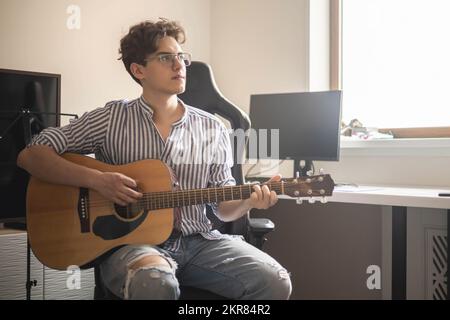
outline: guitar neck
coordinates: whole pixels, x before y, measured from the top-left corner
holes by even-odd
[[[253,184],[245,184],[245,185],[198,189],[170,191],[144,193],[144,197],[139,200],[139,206],[148,210],[155,210],[159,209],[180,207],[200,204],[211,203],[234,200],[241,200],[249,198],[254,189],[253,188]],[[283,194],[284,192],[283,182],[263,183],[268,186],[269,190],[274,191],[278,194]]]

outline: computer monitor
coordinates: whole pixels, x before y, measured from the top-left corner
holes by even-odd
[[[250,109],[251,128],[256,130],[258,140],[257,159],[273,159],[274,152],[277,145],[272,145],[270,137],[274,137],[278,134],[278,159],[289,159],[294,160],[294,172],[299,171],[303,175],[311,169],[312,161],[339,161],[340,139],[341,109],[342,91],[327,91],[321,92],[280,93],[274,94],[251,94]],[[261,152],[260,139],[264,135],[262,129],[266,129],[268,134],[267,143],[267,152]],[[248,155],[252,159],[251,148],[252,139],[250,137]],[[304,162],[303,166],[299,165]]]
[[[45,114],[24,113],[23,110],[28,110],[32,112],[55,113],[60,113],[60,100],[61,78],[59,74],[51,74],[12,70],[0,69],[0,200],[1,205],[0,214],[0,222],[24,222],[26,215],[26,190],[29,177],[28,173],[15,165],[18,155],[32,135],[36,134],[46,127],[60,126],[60,116]]]

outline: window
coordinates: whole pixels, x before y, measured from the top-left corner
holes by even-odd
[[[332,87],[339,87],[341,79],[344,92],[342,120],[347,123],[352,119],[357,118],[367,127],[388,128],[404,128],[397,131],[405,136],[414,132],[413,136],[443,136],[450,137],[450,100],[449,96],[450,60],[450,41],[448,41],[450,22],[447,15],[450,11],[450,1],[446,0],[350,0],[338,1],[332,0]],[[338,58],[342,46],[342,59]]]

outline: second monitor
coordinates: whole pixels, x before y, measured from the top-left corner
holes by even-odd
[[[278,148],[278,159],[294,159],[294,172],[299,171],[304,175],[309,170],[313,160],[324,161],[339,161],[342,91],[326,91],[322,92],[283,93],[271,94],[255,94],[251,96],[250,107],[250,116],[252,128],[256,130],[258,138],[257,159],[273,159],[274,148]],[[266,129],[268,134],[267,145],[268,152],[261,152],[260,140],[264,132],[260,129]],[[269,137],[275,133],[279,135],[278,139],[278,145],[271,145]],[[300,167],[300,160],[305,160],[306,166]],[[249,157],[251,158],[255,155],[249,150]],[[273,131],[275,128],[279,132]]]

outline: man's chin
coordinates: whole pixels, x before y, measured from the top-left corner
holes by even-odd
[[[183,87],[179,87],[179,88],[173,90],[173,94],[179,95],[180,94],[184,93],[186,88],[185,87],[184,85]]]

